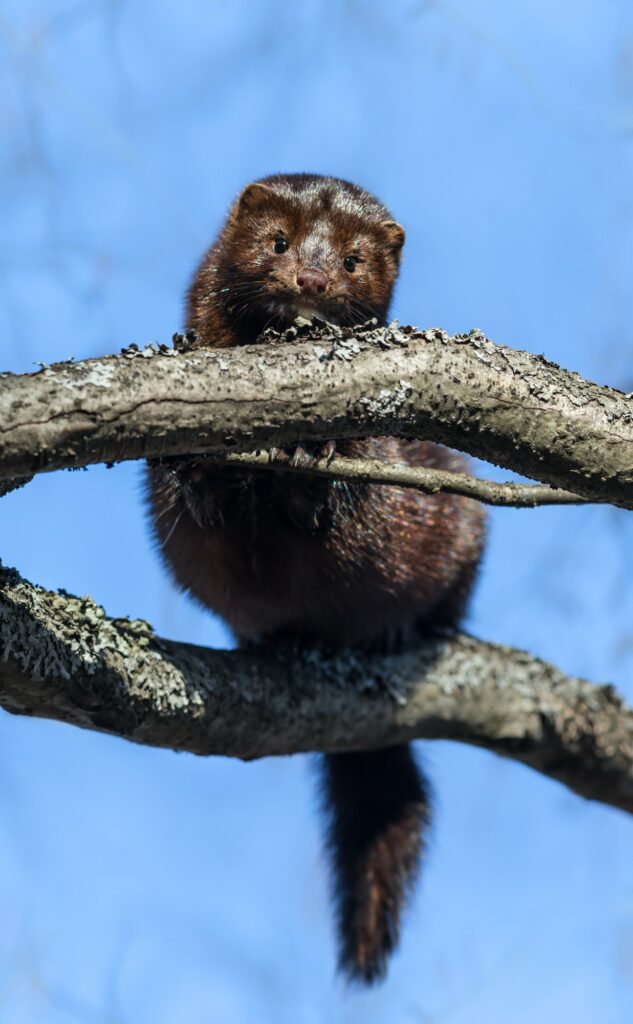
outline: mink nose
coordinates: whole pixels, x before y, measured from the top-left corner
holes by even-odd
[[[326,275],[321,271],[317,269],[303,269],[298,272],[296,278],[297,284],[303,293],[314,295],[319,295],[324,293],[326,289],[328,281]]]

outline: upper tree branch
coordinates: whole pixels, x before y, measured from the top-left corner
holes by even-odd
[[[478,332],[452,338],[438,330],[419,332],[407,328],[345,331],[329,326],[293,329],[295,345],[262,344],[240,349],[176,353],[149,349],[73,364],[59,364],[27,376],[4,375],[0,380],[0,478],[21,477],[44,470],[172,454],[252,450],[273,445],[288,446],[306,440],[389,434],[438,440],[534,478],[593,499],[633,508],[633,405],[628,395],[589,382],[536,356],[495,345]]]
[[[156,638],[147,623],[109,619],[91,599],[51,593],[26,583],[13,570],[0,570],[0,704],[11,712],[47,717],[115,734],[142,743],[195,752],[250,758],[303,751],[365,750],[421,738],[446,738],[475,744],[516,759],[566,784],[580,794],[633,812],[633,712],[610,686],[592,686],[520,651],[475,640],[463,634],[434,638],[407,654],[384,656],[347,652],[330,655],[315,650],[267,649],[215,651]]]

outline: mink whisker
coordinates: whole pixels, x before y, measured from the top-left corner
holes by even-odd
[[[175,531],[180,521],[185,510],[185,506],[184,503],[165,538],[160,546],[162,551],[163,550],[171,538]]]

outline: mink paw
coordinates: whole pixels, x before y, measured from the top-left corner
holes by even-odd
[[[285,448],[276,447],[269,449],[270,462],[287,463],[295,469],[311,469],[324,459],[328,465],[336,453],[336,441],[331,440],[324,443],[318,442],[308,442],[298,445],[291,451]]]

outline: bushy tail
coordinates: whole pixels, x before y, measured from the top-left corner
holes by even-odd
[[[407,745],[371,752],[328,755],[323,759],[325,808],[328,819],[327,841],[332,863],[332,876],[339,931],[339,966],[350,980],[371,984],[384,976],[389,955],[398,943],[401,913],[407,896],[415,881],[423,842],[423,832],[429,816],[429,804],[425,785]]]

